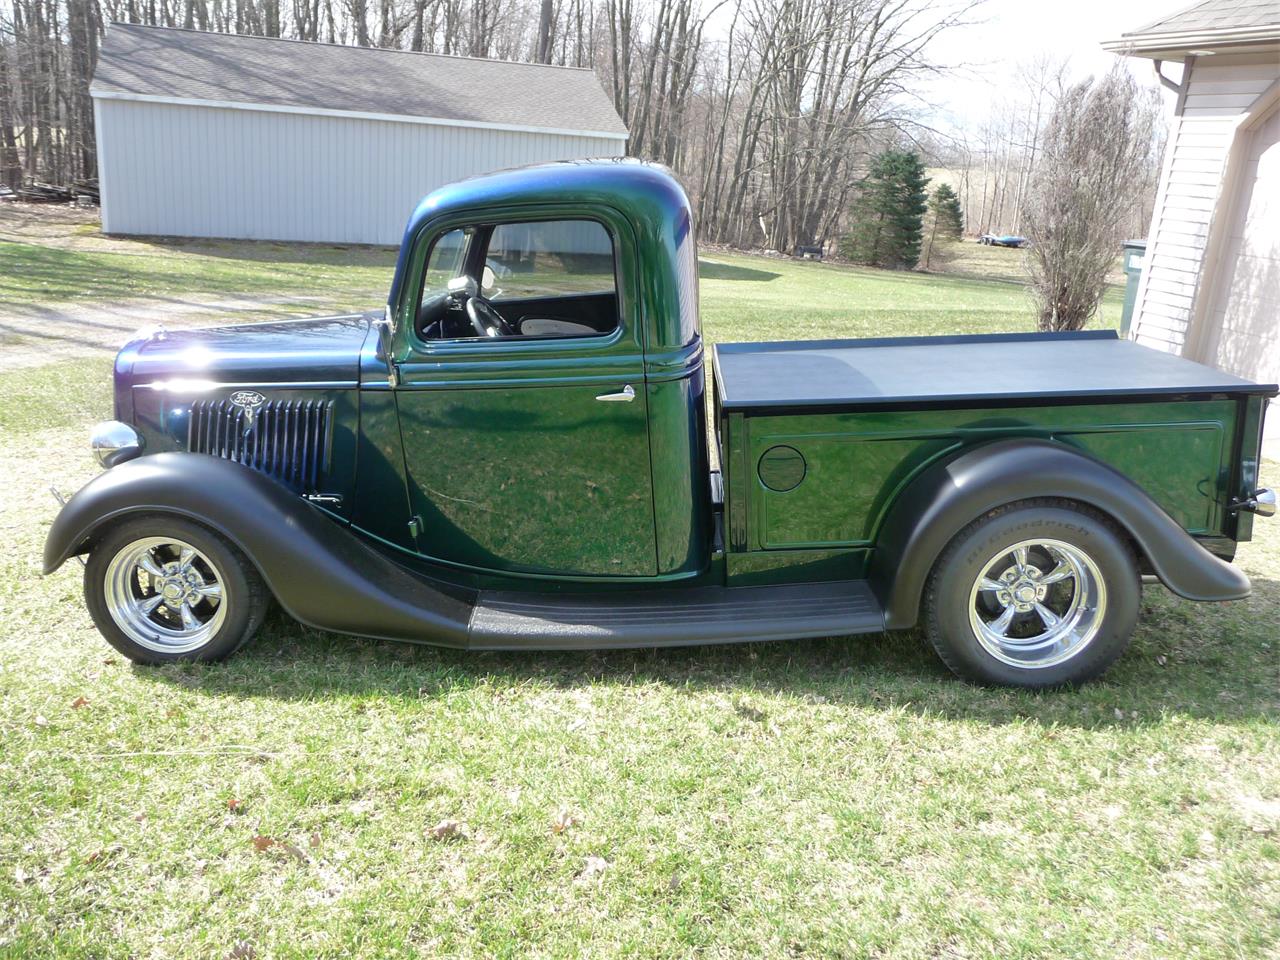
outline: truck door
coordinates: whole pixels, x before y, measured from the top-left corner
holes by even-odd
[[[645,577],[656,574],[656,550],[643,353],[633,298],[619,281],[617,232],[625,226],[589,219],[508,219],[500,222],[464,224],[437,234],[426,257],[414,325],[396,391],[418,551],[431,559],[479,570],[563,576]]]

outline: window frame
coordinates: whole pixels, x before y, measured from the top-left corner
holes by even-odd
[[[633,297],[624,296],[623,245],[618,230],[627,225],[616,212],[609,209],[560,208],[541,210],[526,207],[469,216],[462,213],[425,226],[418,236],[426,240],[417,246],[425,251],[410,262],[414,270],[411,296],[405,298],[398,312],[398,326],[404,328],[404,342],[412,354],[469,353],[490,353],[548,344],[570,347],[583,344],[611,347],[626,339],[633,339],[636,346],[641,346],[627,317]],[[493,231],[503,225],[558,222],[585,221],[599,224],[608,236],[612,252],[616,326],[606,333],[567,336],[547,335],[489,338],[480,336],[427,339],[419,335],[417,314],[422,302],[431,257],[440,239],[456,229],[463,229],[467,237],[462,268],[478,285]]]

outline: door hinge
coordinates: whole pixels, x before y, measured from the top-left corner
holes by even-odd
[[[410,537],[416,540],[421,531],[422,520],[420,516],[414,515],[409,519],[407,526]]]

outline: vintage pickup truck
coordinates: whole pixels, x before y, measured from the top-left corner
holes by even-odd
[[[1228,563],[1257,515],[1273,514],[1276,496],[1257,485],[1262,416],[1276,385],[1259,385],[1098,332],[717,345],[708,363],[700,333],[694,228],[686,195],[665,169],[627,160],[542,165],[468,180],[429,194],[409,220],[385,312],[142,335],[122,348],[115,365],[115,416],[91,437],[104,471],[67,502],[46,539],[45,572],[84,553],[87,608],[108,642],[138,663],[225,658],[252,637],[274,597],[293,618],[329,631],[474,649],[630,647],[839,636],[922,626],[952,670],[977,681],[1039,687],[1094,678],[1121,654],[1135,625],[1144,576],[1194,601],[1246,597],[1249,581]],[[704,401],[709,365],[715,383],[710,431]]]

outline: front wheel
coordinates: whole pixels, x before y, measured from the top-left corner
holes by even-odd
[[[112,646],[135,662],[152,665],[181,660],[212,661],[227,657],[254,636],[265,615],[270,597],[255,569],[236,547],[203,526],[175,517],[153,516],[125,520],[94,545],[85,568],[84,587],[87,607],[98,629]]]
[[[929,639],[943,661],[958,675],[981,682],[1033,688],[1085,682],[1101,674],[1126,648],[1138,617],[1141,587],[1133,551],[1117,529],[1102,515],[1082,505],[1053,500],[1016,503],[994,510],[962,530],[938,558],[926,589],[926,628]]]

